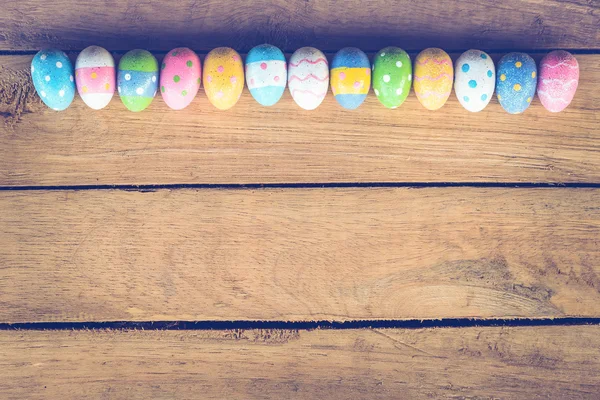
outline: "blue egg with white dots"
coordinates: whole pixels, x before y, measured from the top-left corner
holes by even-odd
[[[281,98],[285,90],[287,82],[287,66],[285,57],[282,51],[275,46],[268,44],[262,44],[251,49],[246,58],[245,66],[246,76],[246,81],[249,90],[254,99],[260,104],[264,106],[271,106],[277,103]]]
[[[534,97],[537,86],[537,67],[535,62],[528,54],[514,52],[506,55],[499,61],[498,66],[496,89],[496,94],[501,105],[509,114],[518,114],[524,112],[529,106]]]
[[[34,57],[31,64],[31,75],[34,86],[38,94],[44,103],[50,108],[56,111],[62,111],[69,107],[75,95],[75,84],[73,66],[67,55],[63,51],[55,49],[45,49],[38,52]]]
[[[493,61],[486,53],[479,50],[468,50],[457,59],[455,67],[455,81],[454,86],[457,97],[462,106],[467,110],[473,112],[478,112],[484,109],[488,104],[494,92],[495,86],[495,67]]]

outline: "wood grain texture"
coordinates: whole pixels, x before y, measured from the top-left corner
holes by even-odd
[[[96,191],[0,192],[0,267],[0,322],[152,320],[334,320],[475,317],[521,317],[600,316],[600,189],[483,189],[449,188],[445,189],[312,189],[274,190],[162,190],[154,192]]]
[[[509,0],[494,2],[483,0],[457,1],[447,0],[427,0],[416,2],[409,0],[383,0],[372,2],[311,0],[301,1],[275,0],[246,0],[227,2],[215,0],[199,1],[155,2],[102,0],[91,2],[24,0],[4,4],[0,19],[0,50],[37,50],[47,46],[79,50],[94,43],[115,50],[142,47],[166,51],[183,45],[206,51],[225,45],[247,52],[252,46],[266,42],[277,45],[290,52],[304,45],[313,45],[332,51],[347,46],[357,46],[374,52],[388,45],[398,45],[416,50],[432,46],[450,48],[482,47],[487,49],[578,48],[597,48],[600,40],[600,6],[597,1],[573,0],[567,2],[556,0]]]
[[[600,326],[575,326],[571,327],[434,329],[422,330],[271,331],[198,331],[188,332],[166,331],[58,331],[0,332],[0,363],[4,380],[0,380],[0,391],[4,399],[43,398],[79,399],[84,398],[120,399],[317,399],[419,399],[423,398],[482,399],[596,399],[600,388]]]
[[[600,191],[592,189],[445,189],[351,189],[96,191],[0,191],[0,322],[209,320],[332,320],[600,316]],[[402,108],[391,112],[379,105],[373,94],[357,112],[343,111],[330,95],[316,112],[303,112],[287,94],[275,108],[258,107],[246,90],[236,108],[226,113],[215,111],[202,92],[187,111],[170,112],[159,97],[143,114],[128,113],[117,97],[103,112],[91,112],[78,97],[67,113],[53,113],[42,105],[29,80],[29,54],[45,46],[77,51],[94,43],[121,52],[138,47],[159,52],[186,45],[202,53],[224,44],[243,52],[265,41],[290,52],[309,44],[329,52],[353,45],[371,53],[391,44],[417,51],[432,46],[448,49],[532,50],[555,49],[599,49],[600,2],[592,0],[421,1],[385,0],[375,2],[262,0],[157,2],[101,0],[93,2],[22,0],[0,5],[0,186],[127,184],[364,182],[600,182],[600,55],[580,55],[581,86],[570,109],[556,116],[546,112],[537,99],[523,116],[508,116],[494,100],[484,112],[470,115],[453,96],[441,112],[427,113],[412,95]],[[205,398],[342,399],[453,398],[596,399],[600,390],[600,326],[314,331],[255,330],[211,331],[0,331],[0,399],[42,398],[165,399]]]
[[[78,97],[68,111],[57,113],[42,106],[29,81],[28,70],[31,56],[4,56],[5,68],[0,71],[0,111],[5,117],[5,125],[0,124],[0,185],[11,186],[36,185],[225,183],[369,182],[435,182],[464,181],[493,182],[600,182],[600,55],[577,55],[581,68],[581,85],[571,106],[564,113],[550,114],[536,99],[524,115],[508,115],[495,100],[482,112],[474,114],[463,109],[454,95],[442,110],[430,113],[420,105],[413,93],[399,110],[389,110],[380,105],[372,93],[362,107],[354,112],[343,110],[330,94],[316,111],[308,112],[297,107],[287,91],[278,105],[268,108],[259,106],[245,89],[240,102],[229,112],[215,110],[202,91],[188,109],[178,112],[169,109],[158,96],[146,112],[130,113],[116,97],[105,110],[93,112]]]

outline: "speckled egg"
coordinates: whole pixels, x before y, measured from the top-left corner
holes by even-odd
[[[504,56],[498,63],[496,89],[497,97],[502,107],[510,114],[516,114],[524,112],[529,106],[535,94],[537,83],[537,69],[535,61],[528,54],[514,52]]]
[[[356,109],[363,103],[367,96],[370,89],[371,79],[371,73],[370,62],[368,56],[358,48],[348,47],[340,50],[336,53],[332,61],[330,76],[331,87],[335,98],[341,106],[347,109]]]
[[[288,86],[291,94],[295,102],[302,108],[306,110],[311,110],[315,109],[321,104],[327,93],[329,85],[329,67],[328,62],[324,54],[318,49],[311,47],[303,47],[294,52],[289,61],[288,78]]]
[[[161,66],[160,81],[160,90],[164,101],[171,109],[178,110],[183,109],[189,105],[195,97],[200,87],[201,81],[201,63],[199,58],[195,52],[188,48],[177,48],[168,52],[164,58]]]
[[[479,50],[468,50],[461,55],[457,60],[455,64],[455,78],[454,87],[457,98],[463,107],[470,112],[478,112],[482,110],[489,104],[494,92],[496,79],[495,72],[495,68],[492,58],[486,53]]]
[[[421,52],[415,59],[414,74],[414,88],[417,98],[424,107],[430,110],[436,110],[440,108],[444,105],[451,94],[454,76],[453,65],[450,57],[444,50],[437,48],[429,48]]]
[[[579,66],[577,60],[570,52],[559,50],[550,53],[543,58],[540,64],[539,79],[537,90],[538,96],[543,106],[550,112],[559,112],[565,109],[571,102],[575,95],[578,86],[579,78]]]
[[[111,54],[104,48],[97,46],[89,46],[82,51],[77,57],[75,67],[75,77],[78,93],[86,105],[93,109],[98,110],[107,106],[113,97],[116,87],[116,76],[115,63]]]
[[[250,92],[254,99],[260,104],[264,106],[271,106],[277,103],[284,93],[287,81],[287,66],[285,57],[282,51],[278,48],[269,44],[262,44],[251,49],[247,56],[245,67],[247,85]]]
[[[378,52],[375,56],[373,63],[373,86],[374,92],[378,100],[387,108],[394,109],[400,106],[406,99],[409,94],[412,83],[412,65],[410,57],[404,50],[396,47],[386,47]]]
[[[210,102],[216,107],[221,110],[225,110],[229,109],[235,105],[239,99],[242,93],[244,85],[244,70],[242,60],[240,56],[235,50],[225,47],[220,47],[209,52],[205,59],[203,75],[204,85],[205,91]]]
[[[31,73],[34,86],[38,94],[46,105],[50,108],[56,111],[62,111],[69,107],[74,97],[75,91],[75,85],[72,64],[68,57],[63,51],[55,49],[45,49],[37,53],[34,57],[31,64]]]
[[[131,111],[138,112],[147,108],[151,103],[156,93],[158,86],[158,64],[156,59],[149,51],[137,49],[126,53],[120,60],[117,81],[119,94],[123,103]]]

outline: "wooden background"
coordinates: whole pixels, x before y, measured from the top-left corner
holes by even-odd
[[[411,398],[599,398],[600,377],[600,3],[596,0],[418,1],[225,0],[161,2],[108,0],[91,2],[23,0],[0,3],[0,371],[0,398],[95,398],[112,399],[283,398],[388,399]],[[341,109],[330,94],[315,112],[302,111],[287,94],[274,108],[259,107],[246,90],[235,108],[224,113],[211,106],[202,91],[186,111],[170,111],[159,96],[142,114],[129,113],[116,96],[106,109],[92,112],[78,97],[66,112],[57,113],[45,108],[35,93],[28,74],[31,57],[42,47],[57,47],[74,56],[90,44],[102,45],[118,56],[138,46],[160,55],[174,47],[189,46],[203,55],[212,48],[226,44],[243,53],[264,41],[280,46],[287,54],[306,44],[318,47],[330,55],[343,46],[357,46],[371,54],[388,45],[401,46],[413,54],[431,45],[448,50],[454,59],[469,47],[488,51],[495,60],[510,50],[526,50],[538,60],[551,49],[574,51],[581,67],[581,84],[571,107],[559,114],[549,114],[536,99],[524,115],[507,115],[494,98],[482,113],[468,114],[453,95],[443,109],[431,113],[420,106],[413,93],[397,111],[384,109],[372,94],[356,112]],[[177,328],[179,321],[204,321],[204,327],[243,324],[245,329],[148,331],[159,320]],[[372,328],[303,330],[308,321],[371,321]],[[140,323],[146,330],[81,329],[98,322]],[[453,327],[403,329],[405,321],[454,320]],[[497,320],[499,325],[465,323],[470,319]],[[536,320],[556,319],[540,327]]]

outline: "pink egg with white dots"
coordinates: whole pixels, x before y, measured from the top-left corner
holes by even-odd
[[[160,90],[164,101],[171,109],[180,110],[188,106],[192,101],[196,95],[200,87],[201,81],[201,63],[199,58],[195,52],[188,48],[177,48],[168,52],[164,59],[161,67],[160,80]]]

